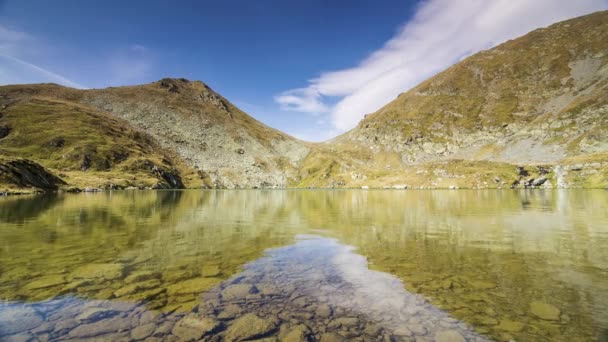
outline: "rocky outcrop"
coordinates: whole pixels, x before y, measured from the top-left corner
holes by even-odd
[[[0,159],[0,184],[3,184],[7,186],[21,188],[34,188],[47,191],[57,190],[61,186],[66,184],[62,179],[56,176],[40,165],[30,160],[22,159],[4,160]]]

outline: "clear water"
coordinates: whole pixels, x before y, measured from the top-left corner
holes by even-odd
[[[350,340],[483,341],[487,340],[548,341],[602,341],[608,338],[608,191],[484,191],[244,190],[240,191],[143,191],[0,198],[0,340],[213,340]]]

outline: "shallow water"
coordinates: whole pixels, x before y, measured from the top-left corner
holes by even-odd
[[[21,338],[39,340],[235,340],[267,338],[286,340],[437,340],[600,341],[608,338],[608,191],[365,191],[361,190],[301,191],[246,190],[242,191],[143,191],[4,198],[0,200],[0,341]]]

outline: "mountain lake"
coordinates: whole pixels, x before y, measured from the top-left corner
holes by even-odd
[[[8,341],[371,341],[608,341],[608,190],[188,190],[184,191],[133,191],[0,197],[0,341]]]

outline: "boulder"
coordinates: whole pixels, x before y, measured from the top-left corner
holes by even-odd
[[[537,178],[533,180],[531,184],[532,186],[537,187],[543,185],[547,180],[547,178],[543,176],[538,178]]]

